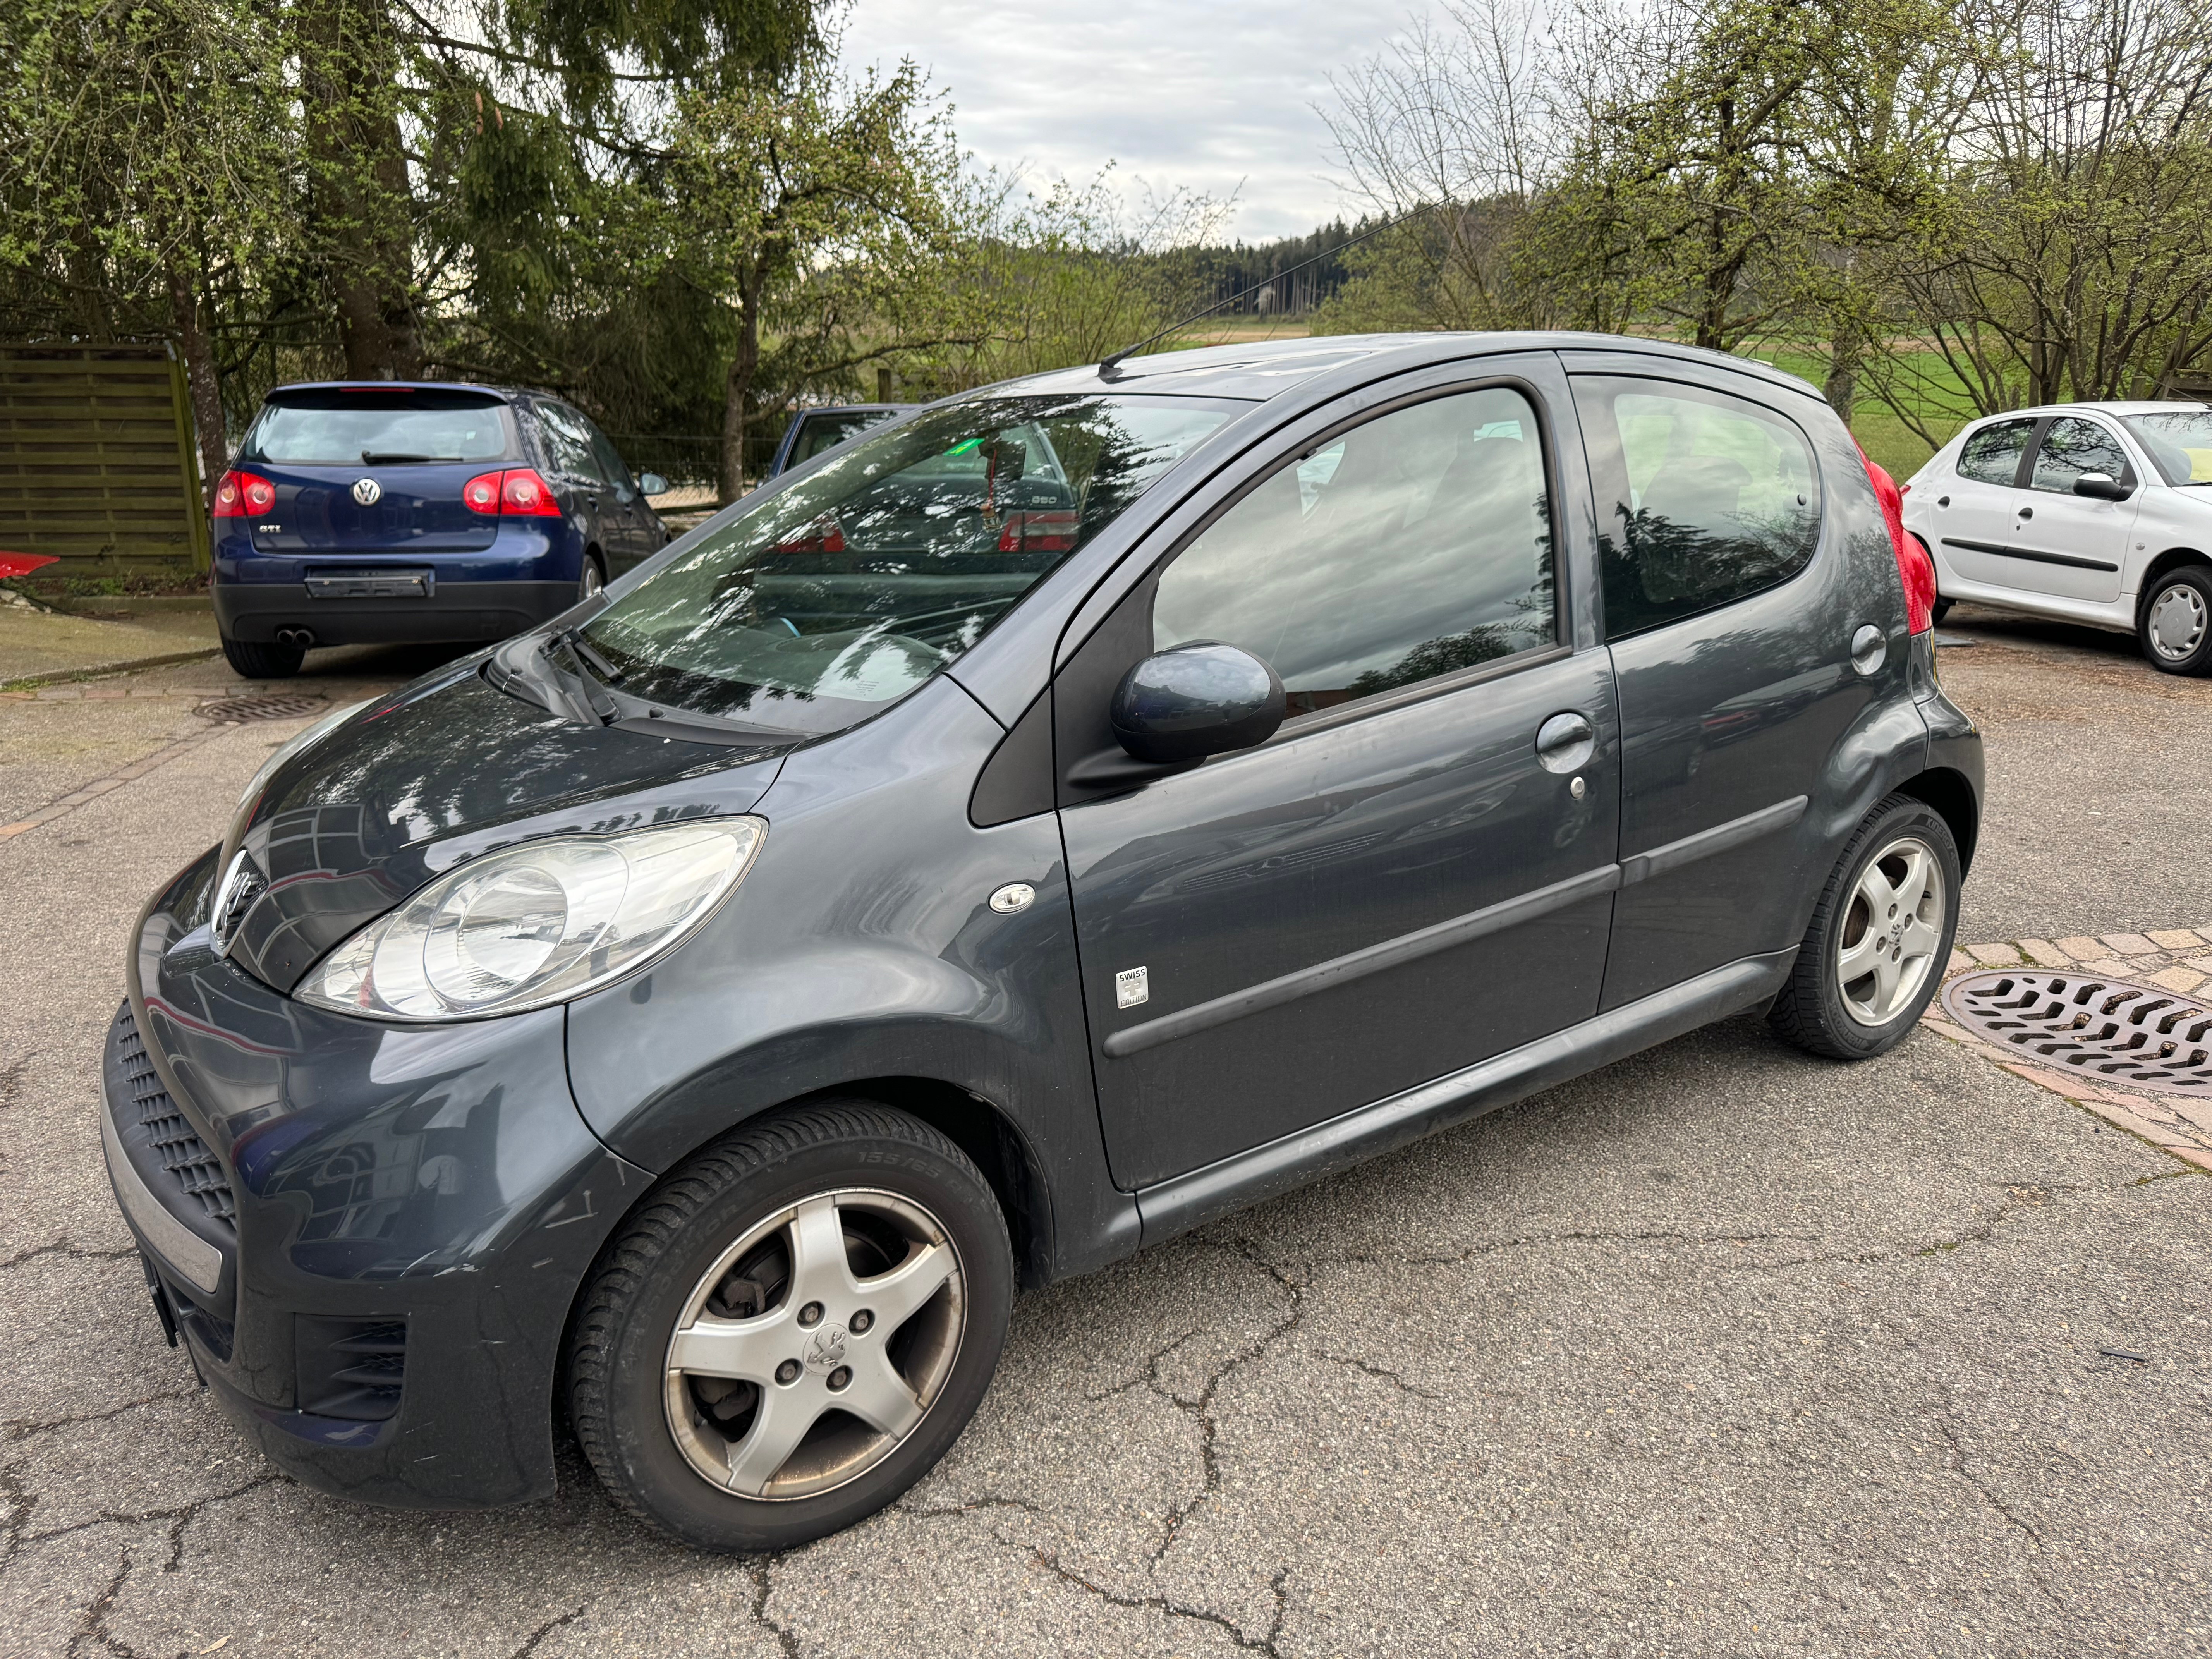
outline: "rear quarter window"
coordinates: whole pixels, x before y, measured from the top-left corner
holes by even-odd
[[[1600,509],[1601,573],[1607,638],[1620,639],[1712,610],[1786,581],[1806,568],[1818,544],[1821,519],[1820,483],[1812,447],[1794,422],[1760,404],[1701,387],[1628,378],[1577,377],[1574,387]]]

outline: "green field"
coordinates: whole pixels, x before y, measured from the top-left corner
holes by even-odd
[[[1901,483],[1926,462],[1935,449],[1887,406],[1866,393],[1863,381],[1862,392],[1849,419],[1853,433],[1868,455]],[[1917,368],[1929,392],[1923,422],[1945,442],[1968,417],[1965,386],[1936,353],[1922,353]],[[1761,347],[1747,351],[1820,386],[1826,371],[1827,359],[1820,355]]]

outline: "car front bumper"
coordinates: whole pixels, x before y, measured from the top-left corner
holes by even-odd
[[[104,1061],[102,1141],[118,1203],[198,1370],[244,1431],[273,1462],[308,1485],[357,1499],[404,1507],[461,1508],[525,1501],[552,1492],[554,1386],[564,1326],[576,1291],[606,1237],[652,1176],[605,1150],[581,1121],[567,1084],[562,1009],[446,1027],[398,1027],[326,1014],[285,999],[215,956],[203,915],[216,855],[212,850],[158,896],[140,921],[130,964],[130,994],[112,1027]]]

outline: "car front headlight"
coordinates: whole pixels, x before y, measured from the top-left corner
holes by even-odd
[[[478,857],[433,882],[397,909],[358,931],[311,969],[295,994],[307,1003],[352,1014],[406,1021],[441,1021],[507,1013],[568,1000],[633,971],[690,933],[741,879],[763,840],[767,825],[754,817],[699,820],[609,836],[550,837]]]

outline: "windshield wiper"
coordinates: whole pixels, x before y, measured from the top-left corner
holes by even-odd
[[[362,453],[362,459],[364,465],[401,464],[459,463],[466,458],[457,456],[441,456],[402,453],[374,452],[364,449]]]
[[[625,678],[624,673],[611,664],[587,641],[580,626],[567,629],[561,636],[576,655],[603,681],[611,685],[620,684]]]

